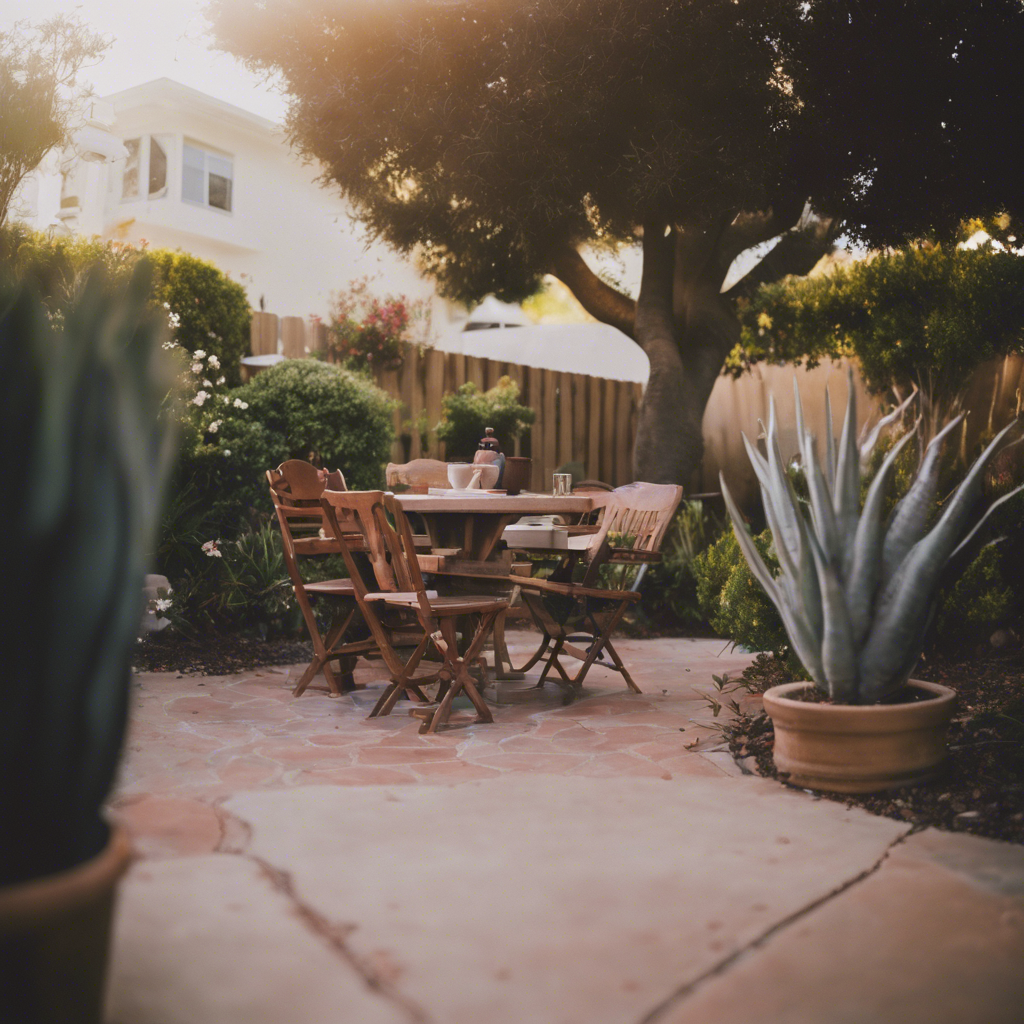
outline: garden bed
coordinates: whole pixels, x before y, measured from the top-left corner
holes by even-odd
[[[152,634],[137,644],[133,656],[133,666],[137,671],[208,675],[223,675],[269,666],[308,663],[313,657],[312,642],[288,638],[264,640],[240,634],[213,634],[196,639],[190,639],[169,630]]]
[[[949,735],[950,754],[938,777],[920,786],[874,794],[821,794],[824,798],[862,807],[873,813],[906,821],[923,828],[929,826],[1024,844],[1024,654],[1019,647],[1011,651],[987,651],[969,661],[936,660],[922,664],[915,677],[951,686],[958,694],[957,706]],[[723,726],[732,753],[743,769],[779,779],[772,758],[774,735],[771,720],[762,712],[745,711]],[[789,678],[768,656],[761,656],[744,675],[743,686],[758,693]]]

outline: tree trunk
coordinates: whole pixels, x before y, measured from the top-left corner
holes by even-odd
[[[715,269],[715,242],[698,232],[684,241],[674,230],[666,236],[664,226],[645,225],[643,276],[635,316],[635,339],[650,359],[650,375],[639,413],[633,464],[636,479],[651,482],[676,483],[689,487],[700,466],[704,450],[702,428],[704,411],[727,356],[739,338],[739,326],[728,301],[720,293],[721,280]]]
[[[703,414],[728,355],[740,338],[740,326],[734,312],[735,299],[752,295],[759,285],[792,273],[806,274],[831,247],[839,226],[832,221],[803,218],[787,232],[781,226],[796,215],[804,201],[779,204],[778,211],[729,219],[724,216],[700,226],[668,227],[663,222],[643,225],[643,269],[640,292],[636,302],[602,282],[569,245],[552,252],[550,270],[568,286],[591,316],[616,327],[638,343],[650,360],[650,374],[639,413],[633,457],[635,479],[691,486],[701,465],[704,448],[702,428]],[[734,258],[740,251],[779,235],[783,236],[762,262],[723,295],[720,288]]]

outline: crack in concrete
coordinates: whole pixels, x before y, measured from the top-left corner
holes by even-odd
[[[359,927],[354,924],[340,924],[333,922],[299,897],[290,873],[271,864],[261,857],[246,850],[252,836],[252,828],[248,822],[216,803],[214,809],[221,827],[221,839],[215,852],[239,856],[255,864],[273,889],[287,899],[297,917],[309,931],[326,945],[338,959],[357,974],[368,988],[404,1012],[411,1024],[431,1024],[431,1018],[423,1009],[401,993],[363,958],[352,951],[345,940]]]
[[[919,829],[916,825],[910,828],[887,846],[880,858],[871,866],[823,896],[802,907],[778,921],[756,937],[692,980],[682,985],[638,1020],[637,1024],[657,1024],[665,1018],[665,1014],[691,995],[706,982],[725,973],[737,963],[764,946],[779,933],[878,872],[893,848],[901,844]]]

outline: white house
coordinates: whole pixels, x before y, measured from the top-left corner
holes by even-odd
[[[431,300],[434,320],[465,319],[465,312],[435,298],[434,288],[413,265],[381,244],[369,244],[341,198],[316,184],[317,167],[302,163],[288,145],[282,130],[271,121],[168,79],[160,79],[107,96],[92,105],[90,127],[105,128],[125,146],[122,154],[106,164],[78,157],[65,162],[59,210],[45,209],[38,198],[33,204],[38,227],[56,217],[69,231],[156,247],[179,248],[211,261],[245,286],[253,307],[291,316],[326,315],[333,292],[366,275],[373,279],[373,290]]]
[[[647,380],[647,360],[637,346],[615,329],[599,323],[533,324],[520,309],[488,300],[473,314],[437,296],[433,283],[418,272],[416,265],[380,243],[370,243],[343,199],[316,183],[318,167],[299,161],[280,127],[264,118],[164,77],[96,100],[90,105],[72,150],[45,162],[25,183],[17,213],[36,227],[185,251],[210,261],[245,286],[252,307],[285,316],[326,316],[333,293],[366,276],[375,294],[400,294],[430,303],[430,340],[441,349],[529,365],[637,381]],[[512,315],[494,322],[491,312],[500,307]]]

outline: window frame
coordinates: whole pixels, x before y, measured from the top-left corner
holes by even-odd
[[[222,215],[232,216],[234,212],[235,194],[235,160],[234,155],[185,135],[182,140],[181,163],[181,201],[195,207],[206,209]],[[203,201],[185,196],[186,148],[201,153],[203,157]],[[223,178],[228,182],[227,195],[229,204],[227,208],[210,204],[210,182],[211,174]],[[230,178],[210,169],[210,158],[228,165],[230,169]]]
[[[175,149],[175,137],[166,133],[155,132],[133,135],[121,140],[126,146],[130,142],[138,140],[136,189],[133,195],[125,195],[125,173],[127,169],[127,161],[122,172],[119,203],[124,204],[158,200],[169,196],[173,165],[172,155]],[[150,191],[152,146],[154,140],[164,154],[166,164],[164,186],[154,191]]]

